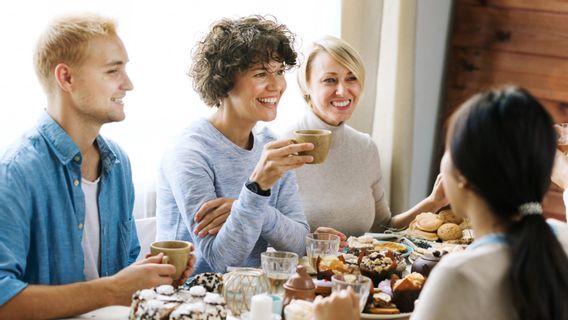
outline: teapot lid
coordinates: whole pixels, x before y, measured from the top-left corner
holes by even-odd
[[[315,285],[312,279],[307,272],[306,268],[302,265],[298,265],[296,269],[296,273],[290,277],[284,285],[287,289],[302,290],[315,290]]]
[[[428,253],[423,256],[423,259],[433,261],[439,261],[444,255],[448,254],[448,251],[444,250],[440,251],[441,250],[435,250],[433,251]]]

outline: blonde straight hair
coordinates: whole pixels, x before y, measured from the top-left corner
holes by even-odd
[[[358,52],[353,47],[343,40],[332,36],[327,36],[314,42],[311,47],[307,55],[307,59],[300,66],[297,75],[297,80],[304,99],[309,105],[310,101],[310,97],[308,91],[308,86],[310,82],[311,63],[316,55],[320,52],[326,52],[335,60],[340,64],[352,72],[358,80],[362,88],[364,88],[365,76],[365,70],[363,62]]]

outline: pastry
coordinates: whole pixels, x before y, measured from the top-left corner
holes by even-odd
[[[156,288],[140,290],[133,295],[129,319],[131,320],[154,319],[158,320],[171,319],[179,320],[186,319],[186,320],[197,319],[223,320],[227,318],[227,313],[224,299],[220,294],[207,292],[203,286],[193,286],[190,290],[180,289],[176,289],[168,285],[164,285]]]
[[[437,233],[435,232],[428,232],[421,230],[416,227],[416,222],[414,221],[410,224],[409,228],[409,232],[411,237],[414,237],[430,241],[435,241],[439,239]]]
[[[453,240],[461,239],[463,234],[462,235],[462,230],[459,226],[459,225],[452,223],[446,223],[442,225],[441,225],[437,231],[437,235],[442,241]]]
[[[207,272],[199,274],[192,277],[186,282],[185,287],[190,288],[194,286],[200,286],[204,287],[207,292],[222,293],[223,283],[223,275],[220,273]]]
[[[441,210],[438,214],[439,218],[443,220],[445,222],[451,223],[458,224],[458,225],[463,222],[463,218],[462,218],[458,216],[449,209],[444,209],[446,210]]]
[[[436,214],[429,212],[424,212],[418,215],[417,215],[415,219],[417,228],[423,231],[430,232],[435,232],[444,222],[443,220],[439,218]]]
[[[390,242],[386,241],[388,242],[384,242],[377,244],[375,244],[373,248],[374,251],[381,251],[388,250],[399,253],[400,254],[405,253],[407,250],[406,246],[400,243],[392,242]]]
[[[401,279],[396,280],[394,285],[392,286],[393,292],[393,302],[401,312],[412,312],[414,309],[414,305],[415,301],[418,297],[422,289],[425,279],[421,274],[414,272]]]

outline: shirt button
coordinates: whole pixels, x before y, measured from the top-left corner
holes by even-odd
[[[74,161],[79,162],[80,160],[80,155],[79,157],[78,155],[74,157]]]
[[[81,230],[83,229],[83,224],[78,224],[78,229]]]
[[[78,186],[79,184],[79,182],[76,178],[73,183],[74,183],[75,186]]]

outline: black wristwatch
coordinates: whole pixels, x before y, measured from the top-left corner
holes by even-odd
[[[247,188],[248,189],[254,193],[263,196],[269,196],[272,194],[271,193],[270,189],[266,190],[261,189],[260,185],[257,182],[248,180],[245,185]]]

